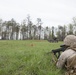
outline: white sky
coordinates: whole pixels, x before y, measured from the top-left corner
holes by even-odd
[[[27,17],[27,14],[30,14],[31,18],[31,19],[33,22],[34,23],[35,23],[37,18],[41,18],[43,23],[42,27],[43,26],[54,26],[68,24],[72,22],[72,18],[75,17],[76,17],[76,0],[0,0],[0,18],[4,20],[4,21],[7,20],[11,20],[9,19],[14,18],[17,22],[21,23],[23,20],[24,19]]]

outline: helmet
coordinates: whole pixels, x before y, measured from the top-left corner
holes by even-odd
[[[64,40],[64,45],[70,46],[70,48],[72,44],[76,42],[76,36],[74,35],[67,35]]]

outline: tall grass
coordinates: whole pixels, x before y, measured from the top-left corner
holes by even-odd
[[[37,40],[26,40],[20,41],[22,40],[16,41],[12,40],[6,41],[8,40],[0,40],[0,75],[61,75],[65,72],[61,70],[56,68],[55,64],[52,62],[52,58],[50,52],[48,55],[47,53],[51,51],[53,49],[55,49],[59,47],[62,42],[56,43],[50,43],[47,41],[39,40],[41,41]]]

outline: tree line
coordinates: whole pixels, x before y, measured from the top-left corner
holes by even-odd
[[[46,40],[56,38],[61,41],[65,38],[66,35],[72,34],[76,35],[76,19],[74,16],[73,21],[73,22],[67,25],[58,25],[58,27],[53,27],[55,26],[50,27],[46,26],[48,27],[43,27],[42,25],[43,23],[41,19],[42,18],[37,18],[36,23],[35,25],[31,20],[29,14],[26,19],[22,21],[22,23],[21,24],[16,22],[12,17],[12,19],[8,21],[2,21],[4,20],[0,19],[0,39],[5,40],[27,40],[28,39],[33,40],[31,39],[35,40],[39,40],[43,39]]]

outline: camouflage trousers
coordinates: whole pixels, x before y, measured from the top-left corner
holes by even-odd
[[[76,75],[76,72],[74,70],[70,70],[70,71],[65,72],[65,75]]]

